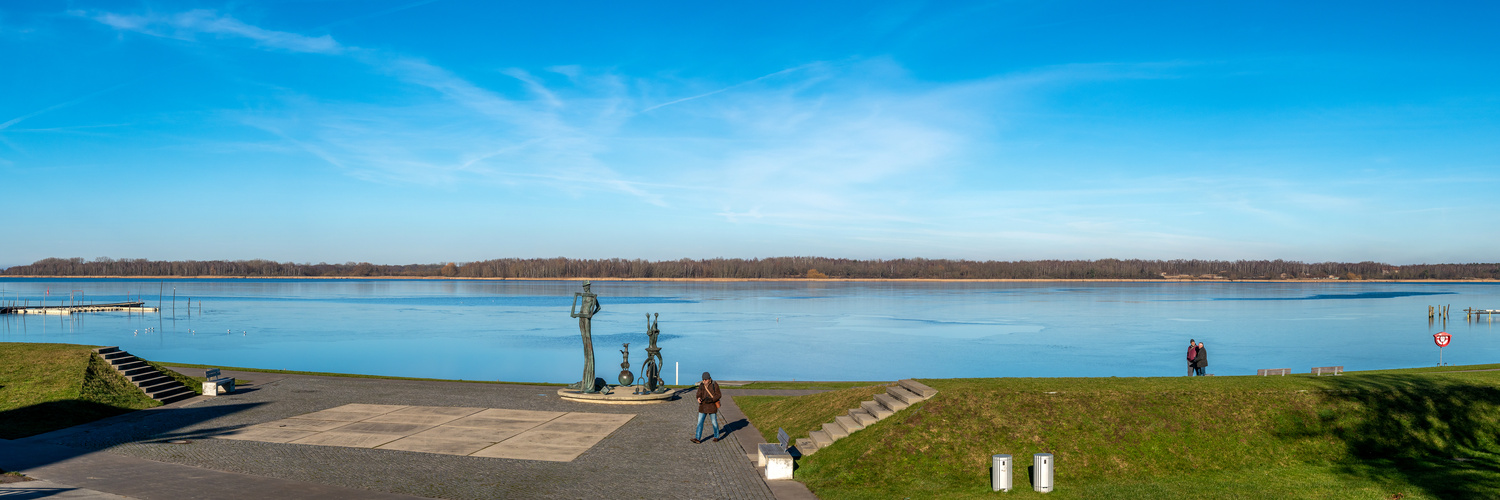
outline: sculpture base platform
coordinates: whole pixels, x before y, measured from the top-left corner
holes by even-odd
[[[602,394],[596,393],[588,394],[582,393],[575,389],[562,388],[557,391],[558,395],[566,400],[605,404],[647,404],[665,402],[676,398],[676,390],[670,390],[664,393],[656,394],[630,394],[628,388],[617,388],[613,394]]]

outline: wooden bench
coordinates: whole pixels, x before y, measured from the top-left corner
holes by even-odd
[[[220,370],[215,368],[205,370],[205,380],[202,384],[202,393],[206,396],[217,396],[221,387],[226,395],[234,391],[235,380],[230,377],[225,377],[221,376]]]
[[[1333,366],[1331,367],[1314,367],[1311,369],[1311,373],[1317,376],[1321,376],[1323,374],[1331,374],[1337,376],[1342,374],[1343,366]]]
[[[792,479],[793,471],[793,457],[788,447],[790,438],[783,428],[778,428],[778,443],[766,443],[758,445],[758,466],[765,468],[765,476],[767,480],[787,480]]]
[[[1285,376],[1290,374],[1291,370],[1290,368],[1282,368],[1278,369],[1257,369],[1257,376],[1267,376],[1276,375]]]

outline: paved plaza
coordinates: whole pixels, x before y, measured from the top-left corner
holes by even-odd
[[[759,442],[741,418],[728,423],[729,440],[691,444],[696,407],[690,391],[675,401],[645,405],[604,405],[561,400],[552,387],[518,385],[328,377],[225,372],[250,382],[233,394],[129,414],[14,442],[82,451],[105,451],[91,455],[179,465],[224,472],[223,481],[266,478],[359,491],[433,498],[474,499],[507,498],[696,498],[771,499],[773,493],[749,460],[740,441]],[[125,481],[150,482],[142,477],[90,482],[90,475],[42,465],[33,468],[56,477],[38,474],[42,479],[141,498],[173,498],[168,490],[152,496],[149,483],[124,493],[108,486]],[[135,476],[150,475],[148,466]]]
[[[215,436],[217,438],[282,443],[370,448],[468,456],[568,462],[573,460],[631,419],[634,414],[622,414],[444,407],[359,404],[355,403],[247,427]]]

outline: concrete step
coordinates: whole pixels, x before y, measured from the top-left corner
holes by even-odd
[[[145,387],[140,387],[141,391],[149,396],[160,393],[163,393],[174,389],[178,387],[183,387],[183,385],[173,380],[168,379],[164,381],[159,381],[153,382],[153,385]]]
[[[903,388],[922,397],[923,399],[927,399],[937,394],[938,391],[930,387],[911,379],[899,380],[898,384]]]
[[[864,425],[860,424],[852,417],[845,415],[835,417],[834,425],[835,424],[851,434],[864,428]]]
[[[833,443],[836,440],[823,431],[813,431],[809,433],[809,439],[816,445],[816,449],[820,449],[825,448]]]
[[[810,438],[797,438],[794,445],[798,453],[802,456],[808,456],[816,452],[819,446]]]
[[[127,377],[136,376],[146,374],[153,374],[160,373],[153,367],[152,367],[143,363],[141,365],[127,369],[119,369],[118,371]]]
[[[152,382],[160,378],[168,378],[165,374],[161,374],[160,372],[153,371],[132,375],[127,375],[126,378],[139,387],[141,387],[145,384]]]
[[[887,394],[909,405],[914,404],[925,399],[918,395],[898,386],[892,386],[887,389]]]
[[[115,346],[93,349],[102,357],[146,395],[165,404],[167,404],[197,396],[194,390],[161,373],[144,361]]]
[[[876,401],[893,413],[901,410],[909,406],[909,404],[903,402],[887,394],[879,394],[874,397]]]
[[[170,381],[172,382],[159,384],[146,388],[141,389],[149,396],[155,398],[160,394],[170,393],[179,389],[186,389],[186,387],[175,381]]]
[[[179,391],[154,395],[153,398],[165,404],[169,404],[197,396],[195,392],[185,387],[179,386]]]
[[[849,410],[849,416],[852,418],[862,426],[867,427],[876,423],[879,419],[863,409]]]
[[[826,433],[831,439],[836,440],[841,439],[848,436],[848,431],[841,426],[835,423],[826,423],[822,425],[822,431]]]
[[[866,412],[878,419],[883,419],[894,414],[894,412],[877,401],[867,401],[861,403],[861,408]]]
[[[112,364],[116,364],[123,360],[134,359],[135,357],[124,351],[116,351],[100,355],[103,359]]]

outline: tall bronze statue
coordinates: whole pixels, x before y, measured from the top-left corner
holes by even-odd
[[[591,292],[591,283],[586,281],[583,285],[583,292],[577,293],[576,292],[570,317],[579,318],[579,327],[583,343],[585,363],[582,378],[577,387],[581,393],[595,393],[599,391],[595,375],[595,367],[591,336],[591,317],[601,309],[597,299],[597,295]],[[581,298],[582,308],[578,307]]]
[[[664,362],[660,353],[661,348],[656,345],[657,339],[660,333],[658,325],[651,314],[647,314],[647,333],[649,340],[649,345],[646,349],[647,357],[641,369],[643,378],[643,384],[647,392],[666,392],[665,381],[659,375]],[[659,320],[659,313],[655,313],[655,318]]]

